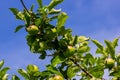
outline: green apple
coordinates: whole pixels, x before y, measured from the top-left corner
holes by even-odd
[[[65,54],[63,54],[67,57],[68,57],[72,56],[75,52],[75,48],[72,46],[68,46],[68,47]]]
[[[111,58],[107,58],[106,61],[106,66],[111,69],[114,65],[115,61]]]
[[[53,77],[53,80],[64,80],[62,76],[57,75]]]
[[[29,32],[28,33],[33,35],[38,33],[39,31],[38,27],[34,25],[31,25],[25,29]]]
[[[29,73],[33,73],[39,71],[39,70],[38,66],[34,65],[29,65],[27,66],[27,70]]]

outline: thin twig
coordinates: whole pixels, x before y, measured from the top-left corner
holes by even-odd
[[[24,0],[20,0],[20,1],[22,5],[29,15],[31,15],[31,18],[33,23],[31,24],[34,24],[34,17],[32,13],[30,13],[23,1]]]
[[[94,77],[81,66],[75,61],[73,59],[69,59],[73,61],[75,65],[79,67],[85,74],[91,78],[92,78]]]
[[[74,62],[85,74],[91,78],[93,78],[93,76],[81,66],[76,62]]]
[[[20,0],[21,3],[26,11],[30,14],[28,10],[23,1],[24,0]]]

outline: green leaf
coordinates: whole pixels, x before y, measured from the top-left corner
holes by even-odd
[[[76,66],[72,66],[67,69],[67,74],[68,78],[71,78],[75,76],[76,74],[80,69],[80,68]]]
[[[18,69],[18,73],[22,75],[25,79],[29,79],[29,76],[27,72],[23,69]]]
[[[5,74],[2,78],[2,80],[8,80],[8,74]]]
[[[4,60],[0,61],[0,70],[4,64]]]
[[[84,53],[89,51],[90,49],[90,47],[88,46],[82,46],[78,48],[78,52],[80,53]]]
[[[90,39],[84,36],[79,36],[78,38],[78,42],[81,42],[79,43],[86,41],[88,41]]]
[[[51,65],[47,65],[46,68],[47,66],[47,70],[53,73],[58,75],[63,76],[62,73],[61,73],[56,69],[58,68],[56,68]]]
[[[53,66],[55,67],[59,64],[63,62],[64,62],[65,58],[60,56],[56,56],[51,60],[53,61],[51,61]]]
[[[110,54],[113,59],[115,58],[115,50],[113,46],[112,42],[111,42],[107,40],[105,40],[106,45],[108,49],[109,54]]]
[[[31,64],[27,66],[27,72],[30,74],[34,73],[39,71],[39,70],[38,66],[34,65],[31,65]]]
[[[64,1],[62,0],[52,0],[48,6],[49,11],[56,6],[62,2]]]
[[[93,56],[89,53],[85,55],[84,60],[85,64],[88,65],[93,65],[95,62],[95,60]]]
[[[113,76],[120,77],[120,71],[118,70],[116,71],[114,71],[110,73],[110,76]]]
[[[112,43],[114,48],[117,46],[118,46],[118,40],[120,39],[116,38],[115,38]]]
[[[26,27],[24,25],[21,25],[17,26],[14,32],[16,33],[17,32],[24,27]]]
[[[67,18],[68,18],[67,14],[64,12],[62,12],[58,17],[57,28],[58,30],[62,28],[60,27],[63,27],[65,23]]]
[[[18,14],[19,10],[15,8],[9,8],[15,16]]]
[[[104,73],[104,66],[97,65],[99,66],[95,66],[91,68],[90,68],[89,72],[95,77],[98,78],[102,78]]]
[[[102,51],[104,48],[102,44],[96,40],[92,40],[93,43]]]
[[[8,67],[4,67],[4,68],[0,70],[0,76],[3,77],[10,68]]]
[[[20,80],[20,78],[15,75],[13,75],[12,78],[12,80]]]
[[[77,44],[78,40],[78,36],[77,35],[74,37],[73,46],[75,46]]]
[[[16,17],[16,19],[24,20],[24,16],[22,12],[19,12],[19,10],[15,8],[9,8],[11,11]]]
[[[56,9],[53,8],[49,13],[50,14],[57,14],[61,12],[61,9],[56,10]]]
[[[34,7],[34,5],[32,5],[30,9],[30,11],[33,11]]]
[[[41,9],[43,7],[42,2],[42,0],[37,0],[38,3]]]

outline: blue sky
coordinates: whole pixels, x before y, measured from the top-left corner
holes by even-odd
[[[120,0],[74,0],[76,1],[70,0],[65,0],[62,4],[57,7],[58,8],[62,8],[62,10],[68,13],[69,17],[65,26],[71,28],[73,31],[73,35],[83,35],[89,37],[93,38],[91,39],[96,39],[100,41],[101,43],[105,39],[113,40],[115,38],[120,36],[120,4],[119,6]],[[10,12],[9,8],[14,7],[19,9],[20,11],[23,8],[19,0],[2,0],[0,4],[0,60],[4,59],[5,61],[5,66],[9,66],[11,67],[11,71],[8,72],[14,74],[18,68],[24,68],[29,64],[35,64],[41,67],[39,68],[42,70],[46,67],[42,66],[40,66],[49,62],[49,60],[45,60],[45,61],[38,60],[39,55],[37,55],[30,53],[29,48],[26,43],[25,37],[26,33],[24,29],[23,29],[17,33],[14,33],[14,30],[17,25],[22,24],[23,24],[23,22],[16,20],[12,13]],[[36,0],[24,0],[28,8],[29,8],[31,4],[35,4],[35,6],[39,6],[36,4]],[[50,3],[48,2],[52,0],[43,0],[45,4]]]

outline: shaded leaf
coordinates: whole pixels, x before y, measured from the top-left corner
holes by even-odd
[[[115,50],[111,42],[107,40],[105,40],[106,45],[108,49],[109,54],[110,54],[113,59],[115,58]]]
[[[24,27],[26,27],[24,25],[21,25],[17,26],[14,32],[16,33],[17,32]]]
[[[14,8],[9,8],[16,17],[19,11],[18,9]]]
[[[34,5],[32,5],[30,9],[30,11],[33,11],[34,7]]]
[[[42,2],[42,0],[37,0],[38,3],[41,9],[43,7]]]
[[[113,76],[120,77],[120,71],[118,70],[116,71],[114,71],[110,73],[110,76]]]
[[[76,35],[74,38],[73,45],[74,47],[76,43],[77,45],[78,40],[78,36]]]
[[[12,80],[20,80],[20,78],[15,75],[13,75],[12,78]]]
[[[112,43],[114,48],[117,46],[118,46],[118,40],[120,39],[116,38],[115,38]]]
[[[76,74],[80,69],[80,68],[76,66],[72,66],[68,68],[67,71],[67,76],[70,78],[74,77]]]

